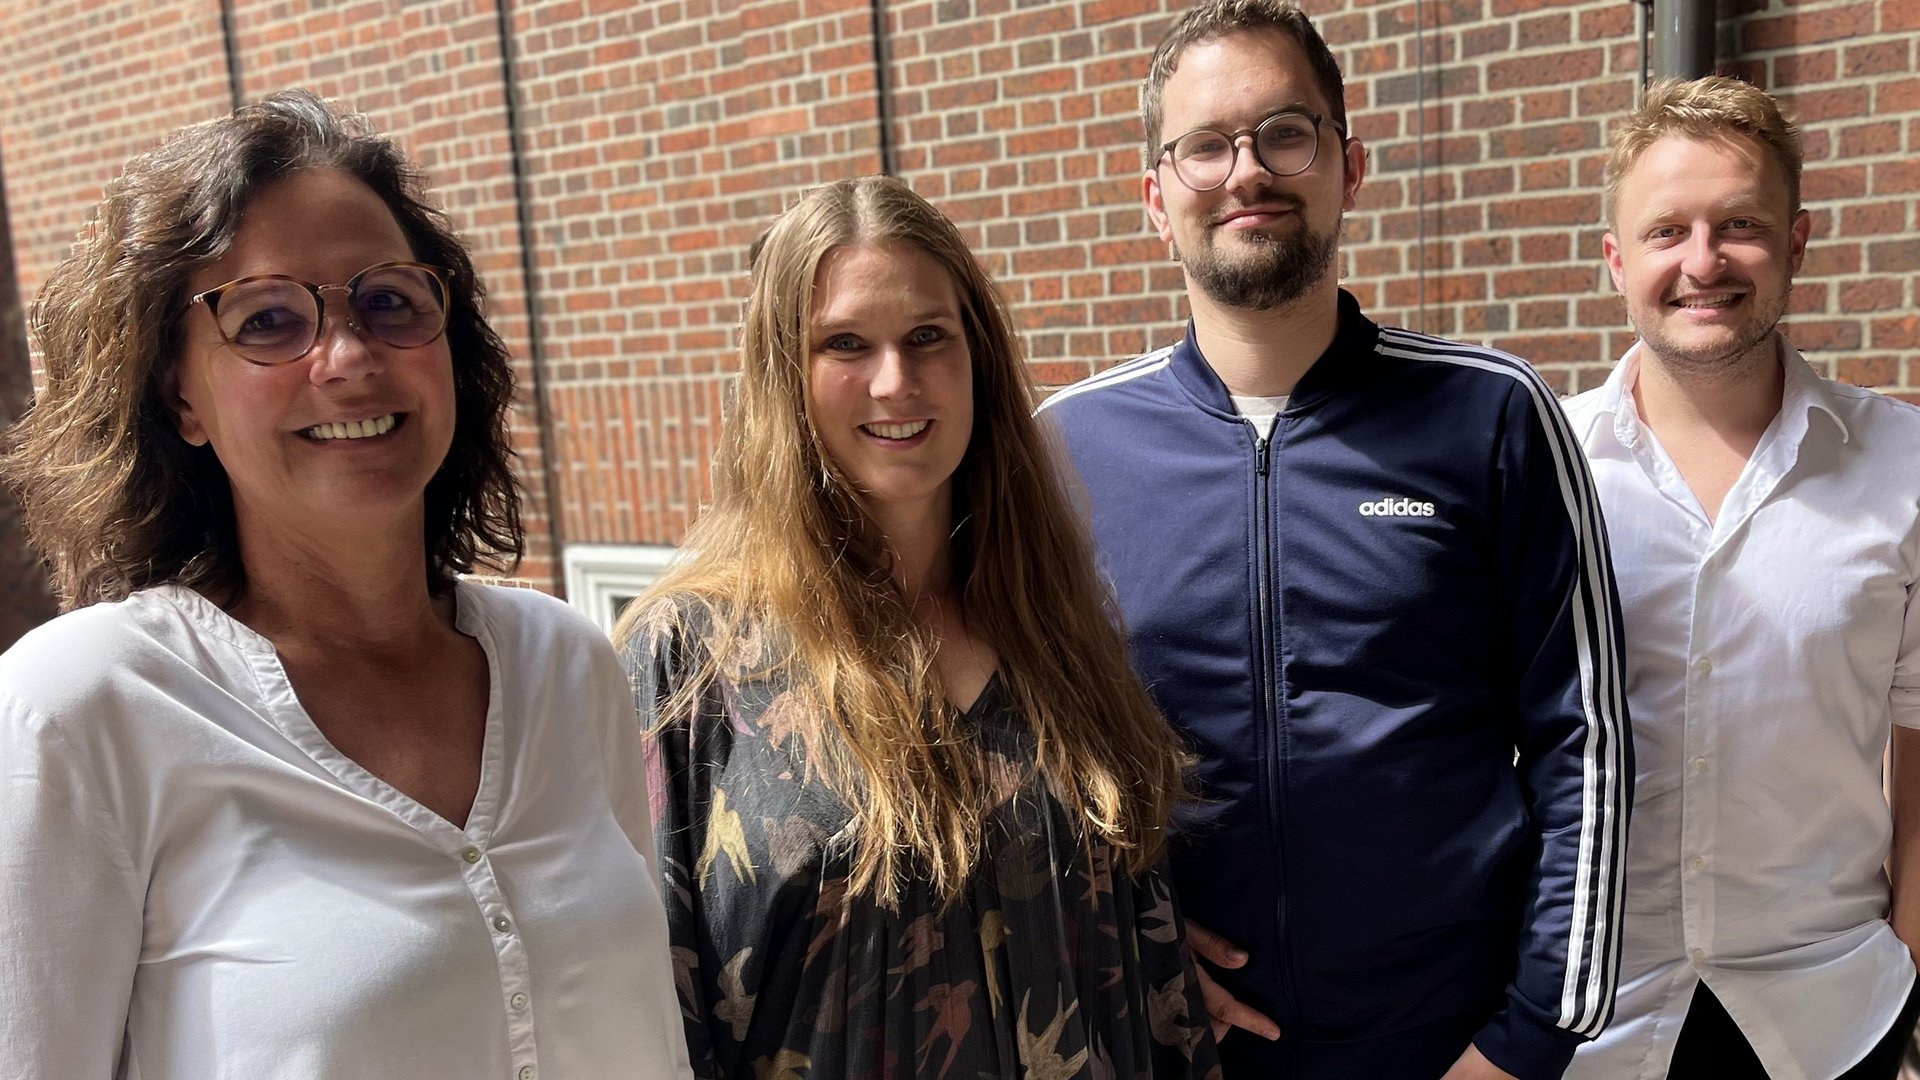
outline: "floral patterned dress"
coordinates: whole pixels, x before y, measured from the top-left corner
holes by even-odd
[[[677,984],[696,1075],[763,1080],[863,1080],[902,1077],[1026,1080],[1218,1078],[1217,1056],[1168,880],[1160,871],[1128,879],[1111,847],[1082,844],[1064,809],[1033,774],[1034,746],[997,675],[965,715],[1000,784],[988,821],[988,848],[959,901],[946,905],[925,882],[905,885],[896,911],[850,892],[849,810],[821,783],[810,781],[795,721],[800,699],[777,679],[710,679],[697,689],[695,717],[656,731],[649,748],[649,780]],[[670,617],[636,634],[624,653],[644,721],[651,729],[681,682],[705,670],[703,648]]]

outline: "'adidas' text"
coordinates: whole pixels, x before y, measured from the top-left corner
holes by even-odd
[[[1430,517],[1436,514],[1435,503],[1399,497],[1387,496],[1375,501],[1363,502],[1358,508],[1361,516],[1384,517]]]

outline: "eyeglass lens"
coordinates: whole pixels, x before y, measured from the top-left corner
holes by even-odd
[[[300,283],[282,279],[262,279],[240,283],[219,296],[216,316],[226,340],[252,358],[266,362],[287,362],[307,353],[317,339],[323,318],[312,291]],[[377,267],[355,279],[349,298],[354,323],[384,343],[399,348],[417,347],[433,341],[445,327],[446,305],[443,286],[436,275],[415,267]]]
[[[1279,176],[1295,175],[1310,167],[1318,149],[1317,126],[1311,116],[1297,113],[1282,113],[1268,118],[1255,130],[1252,147],[1259,163],[1269,172]],[[1232,171],[1237,153],[1237,139],[1222,132],[1203,129],[1187,133],[1172,146],[1172,161],[1181,178],[1196,190],[1207,190],[1224,184]]]

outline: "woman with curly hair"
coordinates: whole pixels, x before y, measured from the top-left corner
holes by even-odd
[[[1031,409],[1031,388],[1003,308],[954,226],[898,180],[867,178],[814,189],[775,222],[756,255],[743,327],[739,389],[716,462],[716,499],[687,538],[692,557],[631,608],[617,632],[653,735],[650,775],[675,965],[695,1071],[703,1077],[1032,1077],[1206,1077],[1217,1069],[1211,1035],[1162,865],[1165,823],[1182,790],[1184,754],[1127,665],[1122,635]]]
[[[685,1072],[640,770],[644,751],[618,660],[590,624],[541,594],[458,580],[477,565],[511,566],[522,544],[506,419],[513,385],[507,351],[485,321],[471,259],[401,152],[360,120],[293,90],[184,131],[126,166],[69,259],[52,273],[31,314],[46,382],[0,464],[69,610],[0,656],[0,1025],[8,1075],[84,1080],[432,1080],[672,1077]]]

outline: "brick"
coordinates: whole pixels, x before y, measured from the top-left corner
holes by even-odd
[[[1902,127],[1898,121],[1883,121],[1843,128],[1839,133],[1839,149],[1841,157],[1864,157],[1899,153],[1902,149]]]
[[[1876,242],[1867,245],[1867,268],[1874,273],[1896,273],[1920,270],[1920,238]]]
[[[1746,21],[1739,29],[1742,51],[1755,52],[1851,39],[1872,32],[1875,19],[1875,3],[1859,3],[1845,6],[1824,6],[1817,12],[1798,13]]]
[[[1490,90],[1501,90],[1561,83],[1595,77],[1600,74],[1604,63],[1604,51],[1596,48],[1580,48],[1556,53],[1490,62],[1487,66],[1486,86]]]
[[[1600,271],[1597,267],[1571,266],[1555,268],[1530,268],[1493,274],[1493,295],[1497,298],[1586,293],[1594,289]]]
[[[1605,356],[1599,335],[1591,333],[1566,333],[1562,334],[1532,334],[1495,337],[1490,343],[1495,347],[1514,354],[1536,365],[1605,362],[1613,358]]]
[[[1835,320],[1801,319],[1793,318],[1786,323],[1785,332],[1798,348],[1809,351],[1850,350],[1860,348],[1862,341],[1862,326],[1856,319]]]
[[[1600,199],[1596,193],[1513,199],[1497,203],[1489,209],[1489,223],[1493,228],[1538,227],[1557,225],[1590,225],[1600,221]]]
[[[1840,311],[1851,313],[1893,311],[1902,308],[1905,303],[1905,288],[1899,279],[1869,278],[1840,284],[1837,290]]]
[[[1839,381],[1862,387],[1874,387],[1891,384],[1897,384],[1900,380],[1900,358],[1892,355],[1872,355],[1868,356],[1844,356],[1839,359],[1836,368],[1836,376]]]

